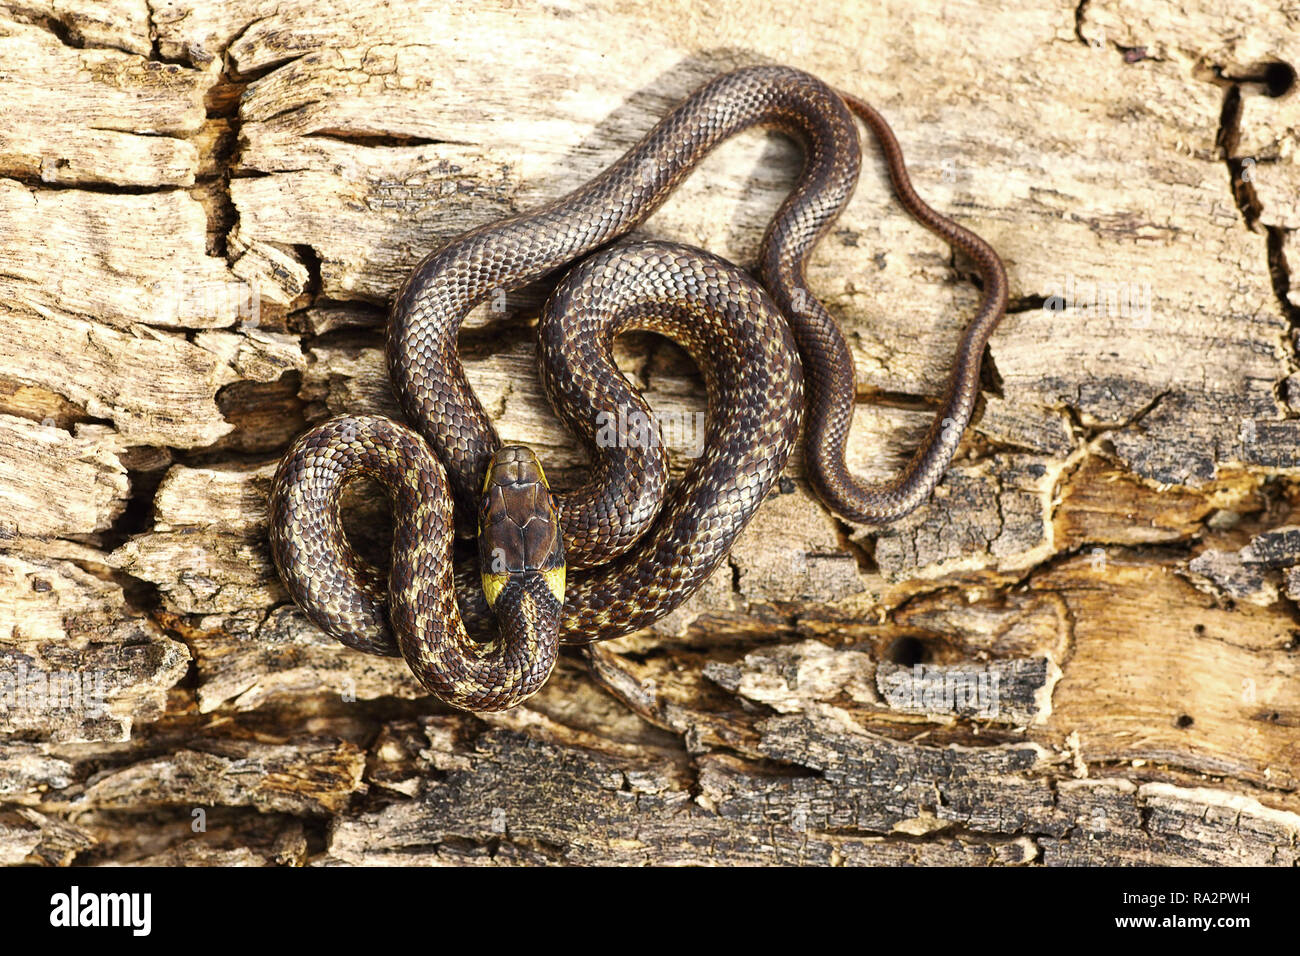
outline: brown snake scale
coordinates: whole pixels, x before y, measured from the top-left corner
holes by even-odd
[[[780,475],[804,420],[805,456],[811,484],[828,508],[856,524],[887,524],[918,507],[942,478],[973,412],[984,345],[1006,308],[1007,283],[999,257],[982,239],[931,210],[912,190],[898,144],[886,123],[871,107],[798,70],[762,65],[719,76],[692,95],[603,173],[566,196],[538,210],[481,226],[453,239],[421,262],[394,299],[388,331],[388,366],[394,390],[408,419],[424,438],[380,416],[340,417],[308,431],[288,451],[273,482],[271,550],[289,591],[313,622],[349,646],[372,653],[403,655],[423,684],[443,700],[470,710],[505,709],[540,689],[552,669],[558,644],[608,639],[648,625],[679,605],[713,572]],[[983,282],[979,311],[963,335],[941,407],[911,461],[891,483],[865,486],[849,473],[843,456],[856,395],[850,352],[836,324],[805,284],[804,262],[853,194],[861,162],[854,113],[871,128],[882,148],[896,194],[913,217],[972,258]],[[569,572],[562,608],[535,581],[515,590],[510,607],[488,609],[473,563],[453,567],[454,508],[474,515],[488,463],[501,441],[465,378],[457,353],[457,334],[467,312],[490,297],[527,284],[579,260],[549,296],[539,326],[539,368],[548,397],[565,423],[593,452],[590,479],[581,489],[555,495]],[[590,255],[643,222],[712,148],[739,130],[771,126],[797,140],[806,156],[803,172],[771,222],[761,246],[758,280],[707,252],[664,242],[624,242]],[[704,449],[675,488],[668,489],[666,457],[657,443],[596,444],[596,413],[651,409],[613,364],[612,341],[630,329],[656,331],[682,343],[703,371],[709,399]],[[393,502],[395,532],[389,581],[353,553],[337,517],[340,486],[360,473],[376,477]]]

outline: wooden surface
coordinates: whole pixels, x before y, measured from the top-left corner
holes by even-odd
[[[0,5],[0,316],[0,860],[10,863],[988,863],[1300,863],[1300,298],[1290,280],[1300,230],[1296,2],[973,2],[809,3],[755,14],[751,4],[589,0],[385,3],[374,0],[28,0]],[[278,455],[305,425],[338,412],[396,412],[382,364],[384,308],[396,285],[421,256],[458,231],[561,195],[617,157],[677,100],[720,70],[761,61],[797,65],[876,104],[894,125],[922,196],[993,243],[1008,264],[1013,306],[989,347],[983,407],[934,501],[881,534],[838,523],[808,493],[797,458],[724,567],[687,606],[640,635],[565,655],[547,689],[524,708],[484,719],[454,713],[425,697],[401,663],[353,653],[316,632],[287,600],[267,556],[265,494]],[[976,291],[969,266],[901,213],[871,145],[853,205],[813,258],[809,279],[848,332],[861,395],[850,455],[861,474],[890,475],[924,429]],[[790,143],[755,131],[720,147],[645,228],[748,263],[800,160]],[[581,479],[584,460],[543,402],[532,364],[537,289],[475,314],[461,341],[471,379],[506,439],[534,443],[561,486]],[[675,346],[639,337],[623,343],[623,365],[662,413],[703,410],[701,382]],[[359,488],[350,513],[359,541],[382,550],[385,509]],[[75,675],[82,699],[47,692]]]

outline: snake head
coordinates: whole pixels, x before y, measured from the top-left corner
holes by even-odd
[[[548,637],[558,633],[559,620],[564,601],[566,575],[562,535],[556,505],[541,465],[533,451],[523,445],[504,445],[493,455],[487,470],[479,513],[478,542],[482,585],[487,602],[496,614],[503,635],[510,629],[523,628],[527,631],[554,629]]]

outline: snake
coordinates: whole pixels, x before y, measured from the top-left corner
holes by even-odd
[[[271,484],[269,525],[272,557],[291,597],[316,626],[356,651],[402,657],[422,686],[451,706],[471,711],[508,710],[545,685],[562,645],[611,639],[651,625],[685,601],[719,566],[780,476],[801,434],[806,478],[823,505],[849,523],[886,527],[925,502],[947,470],[976,406],[983,350],[1007,306],[1007,279],[1000,257],[984,239],[931,209],[915,192],[893,130],[872,106],[796,68],[761,64],[719,75],[689,96],[603,172],[550,204],[470,229],[424,257],[399,288],[389,312],[385,355],[393,391],[409,425],[376,415],[342,415],[307,430],[286,452]],[[981,281],[977,310],[963,333],[933,421],[905,466],[889,481],[869,484],[853,476],[844,459],[856,394],[853,360],[841,329],[807,284],[806,262],[854,193],[862,157],[855,116],[870,129],[881,149],[895,195],[910,215],[972,261]],[[456,336],[468,312],[490,298],[559,275],[538,320],[538,372],[550,404],[591,455],[587,481],[569,492],[551,489],[540,461],[526,446],[503,443],[465,376]],[[773,128],[799,144],[804,168],[767,227],[753,274],[703,249],[630,236],[715,147],[741,130]],[[610,442],[597,422],[653,422],[653,411],[615,364],[614,340],[630,330],[661,333],[682,345],[704,374],[708,413],[702,450],[676,484],[670,483],[668,457],[652,428],[626,429]],[[387,574],[350,547],[339,514],[342,487],[362,475],[375,479],[393,506],[394,536]],[[478,557],[458,557],[457,537],[477,533]]]

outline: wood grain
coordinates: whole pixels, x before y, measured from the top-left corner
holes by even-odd
[[[813,2],[759,16],[741,0],[563,0],[555,3],[339,0],[29,0],[1,4],[0,304],[7,332],[0,365],[0,861],[16,864],[988,864],[1300,864],[1300,283],[1296,10],[1266,2],[1035,1],[1026,5]],[[460,231],[559,197],[618,157],[681,97],[723,69],[767,61],[801,67],[878,105],[896,130],[921,196],[998,248],[1010,277],[1012,309],[990,343],[978,417],[933,501],[888,530],[838,522],[808,491],[799,455],[720,571],[683,607],[647,631],[564,655],[547,689],[515,712],[480,718],[453,713],[427,698],[400,661],[357,655],[323,636],[289,603],[266,550],[266,494],[279,455],[305,426],[340,412],[397,415],[382,361],[385,307],[419,258]],[[808,279],[843,326],[856,363],[858,399],[848,457],[856,472],[879,480],[896,472],[930,421],[956,341],[978,298],[969,264],[902,214],[871,143],[853,204],[813,256]],[[799,150],[775,134],[748,132],[717,149],[642,230],[751,264],[768,220],[799,172]],[[545,404],[534,368],[533,326],[544,282],[472,314],[460,343],[470,379],[505,439],[533,443],[559,486],[581,482],[589,462]],[[660,413],[704,412],[700,376],[674,344],[632,336],[619,343],[619,364]],[[389,512],[370,487],[348,492],[348,523],[360,547],[383,556]]]

